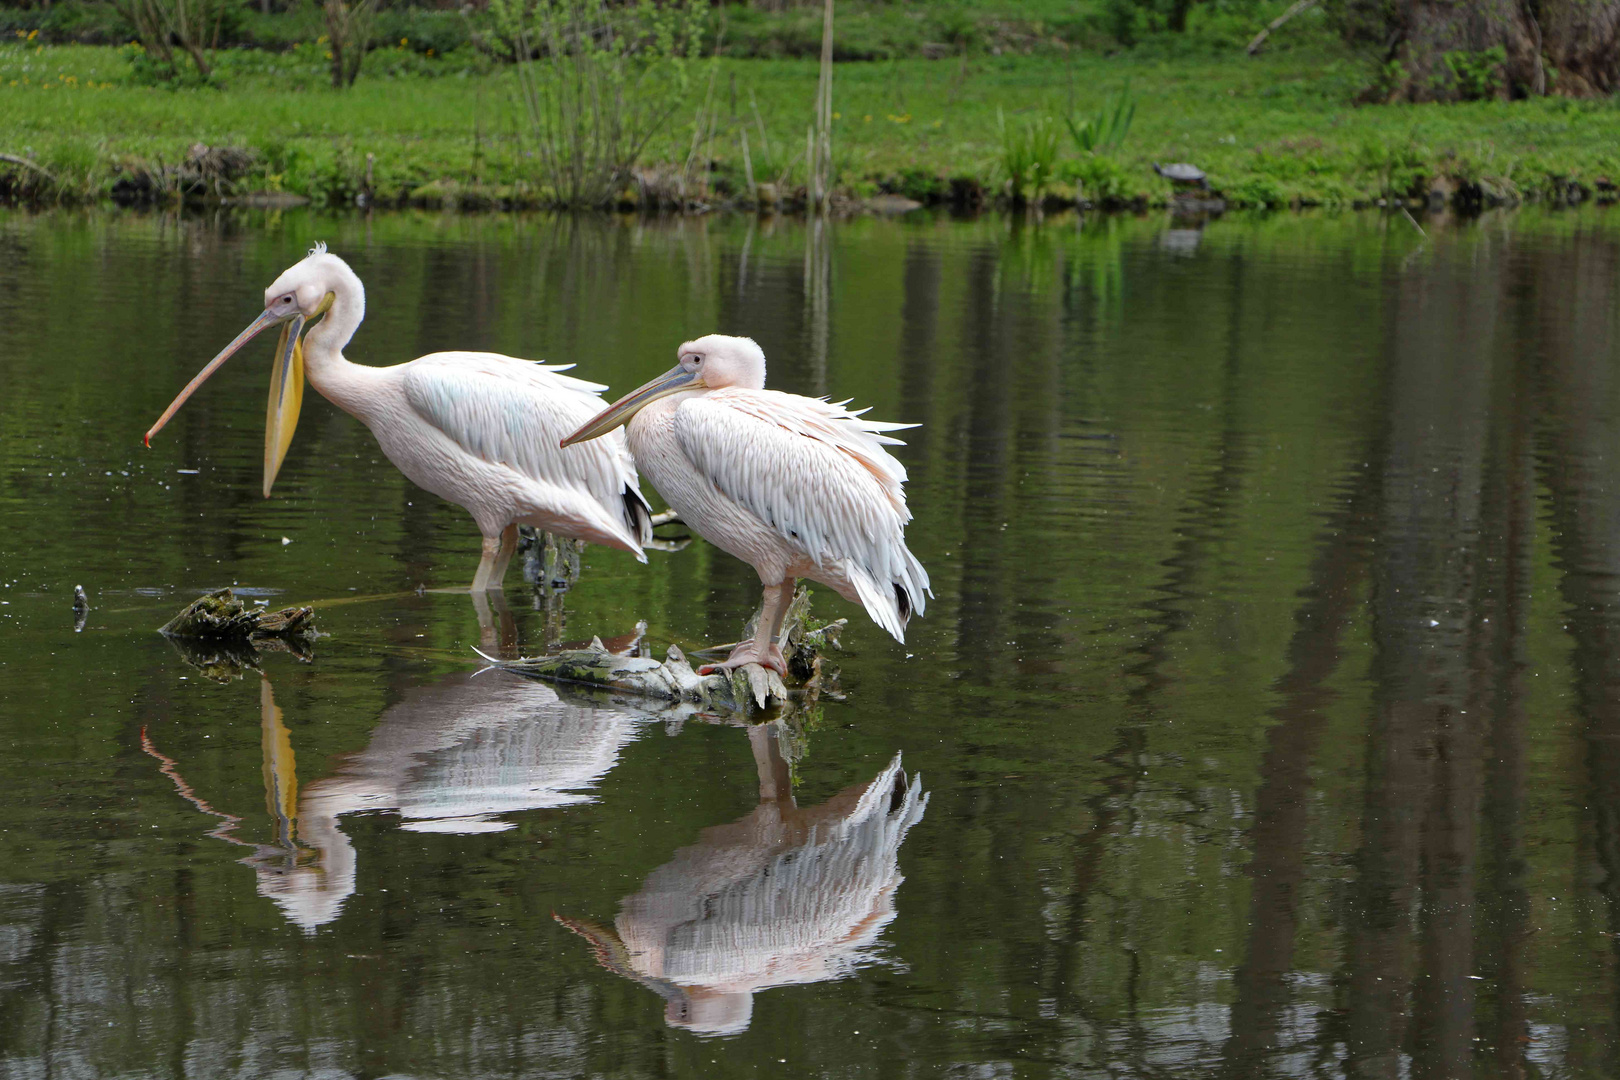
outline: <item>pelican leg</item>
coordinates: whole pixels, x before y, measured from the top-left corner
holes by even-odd
[[[501,544],[501,537],[484,536],[482,542],[482,554],[480,563],[470,590],[475,593],[481,593],[492,587],[493,573]]]
[[[740,643],[722,664],[705,666],[699,669],[699,675],[719,671],[729,671],[749,663],[756,663],[786,675],[786,664],[778,640],[785,617],[793,596],[794,578],[788,578],[778,584],[765,586],[763,605],[757,620],[754,636],[750,640]]]
[[[518,527],[516,523],[507,525],[500,535],[495,564],[491,572],[491,579],[486,588],[499,588],[503,582],[510,562],[518,547],[519,541]]]
[[[518,657],[516,620],[506,603],[505,594],[498,590],[472,591],[470,594],[479,623],[480,637],[480,650],[489,655],[510,659]]]

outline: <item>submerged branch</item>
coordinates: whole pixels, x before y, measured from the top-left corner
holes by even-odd
[[[746,714],[787,704],[796,693],[820,691],[822,651],[834,646],[846,620],[820,624],[810,619],[810,591],[800,587],[790,605],[779,641],[790,671],[803,688],[792,691],[777,673],[757,664],[748,664],[728,673],[697,674],[680,648],[671,644],[662,663],[651,658],[609,651],[597,638],[588,647],[538,657],[503,660],[480,653],[491,664],[504,670],[551,682],[587,685],[672,703],[687,703],[706,709],[720,709]],[[744,636],[752,636],[752,620]]]
[[[167,637],[243,639],[272,637],[285,638],[312,638],[316,635],[312,607],[290,607],[274,611],[264,608],[249,608],[236,598],[230,588],[224,588],[198,598],[158,630]]]

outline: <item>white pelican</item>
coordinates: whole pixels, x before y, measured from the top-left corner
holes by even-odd
[[[265,310],[183,389],[146,435],[146,444],[210,375],[247,342],[269,327],[283,327],[271,379],[264,459],[264,496],[268,497],[298,421],[305,371],[313,388],[371,429],[385,455],[415,484],[470,511],[482,535],[484,552],[471,589],[476,593],[498,588],[516,547],[518,524],[632,552],[645,563],[642,545],[651,541],[650,511],[639,490],[635,467],[623,439],[582,450],[561,451],[557,439],[600,409],[603,386],[560,374],[573,365],[549,366],[492,353],[440,352],[395,366],[378,368],[351,363],[342,354],[365,315],[364,285],[348,265],[320,244],[265,291]],[[321,318],[300,341],[305,322]]]
[[[753,661],[786,673],[777,638],[798,577],[821,582],[864,608],[876,623],[900,641],[911,614],[922,614],[930,592],[927,572],[905,545],[904,526],[911,518],[903,492],[905,468],[883,448],[901,442],[881,433],[916,426],[867,420],[838,403],[765,389],[765,356],[754,340],[715,334],[682,344],[675,368],[623,398],[567,438],[562,446],[604,436],[625,423],[636,463],[691,531],[756,568],[764,587],[764,603],[753,640],[741,643],[718,668],[728,670]]]

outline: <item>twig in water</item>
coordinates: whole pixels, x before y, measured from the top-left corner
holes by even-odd
[[[757,190],[749,150],[746,126],[740,130],[742,152],[745,174],[745,180],[749,197],[752,201],[757,198]]]
[[[1403,205],[1401,208],[1402,212],[1414,229],[1422,236],[1426,239],[1426,232],[1416,220],[1407,208]]]

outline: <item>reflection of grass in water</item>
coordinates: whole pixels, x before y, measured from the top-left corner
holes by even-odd
[[[1620,112],[1601,104],[1561,100],[1351,107],[1363,73],[1359,64],[1331,45],[1247,59],[1189,55],[1170,65],[1142,54],[1063,61],[1036,56],[840,65],[834,131],[841,173],[857,195],[888,182],[904,190],[939,192],[941,177],[970,176],[995,190],[1002,177],[999,111],[1011,128],[1065,113],[1070,82],[1087,90],[1073,102],[1077,110],[1095,109],[1129,81],[1136,107],[1126,150],[1116,151],[1118,198],[1165,197],[1169,190],[1147,167],[1152,160],[1194,161],[1228,197],[1252,203],[1337,202],[1415,190],[1441,175],[1487,182],[1506,192],[1547,190],[1559,175],[1588,182],[1620,171]],[[221,51],[219,90],[174,91],[131,85],[124,51],[105,47],[0,45],[0,150],[63,163],[69,195],[107,189],[123,161],[179,161],[194,141],[256,148],[261,159],[246,184],[342,201],[362,188],[367,153],[374,155],[374,190],[387,199],[438,179],[508,185],[533,175],[518,139],[510,70],[481,73],[462,59],[433,61],[401,48],[368,58],[368,74],[342,95],[325,88],[326,60],[305,48],[285,54]],[[737,192],[744,186],[739,130],[764,124],[783,168],[790,158],[788,133],[804,130],[815,93],[816,67],[807,61],[722,61],[718,83],[719,130],[734,134],[714,141],[715,181]],[[690,151],[694,110],[706,87],[695,79],[688,100],[647,148],[646,161],[680,163]],[[1058,172],[1072,171],[1074,148],[1064,145]]]
[[[1111,215],[1090,215],[1078,220],[1069,215],[1046,221],[1018,221],[1008,230],[997,265],[997,287],[1046,296],[1062,292],[1088,299],[1100,324],[1116,322],[1123,314],[1124,279],[1123,252],[1127,234],[1140,243],[1164,227],[1162,221],[1134,222]]]

